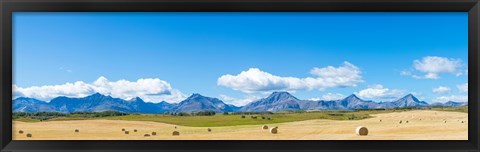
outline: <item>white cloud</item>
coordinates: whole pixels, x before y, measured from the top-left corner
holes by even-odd
[[[329,93],[322,95],[323,96],[319,99],[324,100],[337,100],[345,98],[346,96],[342,94],[338,93]]]
[[[359,97],[365,99],[395,99],[399,98],[403,96],[408,92],[404,90],[394,89],[384,88],[382,85],[378,84],[374,85],[372,85],[367,88],[368,89],[361,90],[358,92],[353,93],[355,94]]]
[[[457,85],[457,90],[458,88],[459,92],[464,93],[468,93],[468,83],[464,83],[464,84]]]
[[[138,79],[137,81],[120,80],[116,81],[110,81],[102,76],[92,83],[86,83],[82,81],[78,81],[73,83],[68,83],[57,85],[34,86],[25,88],[13,86],[14,94],[17,95],[34,98],[47,101],[59,96],[76,97],[84,97],[92,94],[98,92],[105,95],[109,95],[116,98],[129,99],[135,97],[140,97],[146,101],[155,102],[165,101],[172,102],[178,102],[184,99],[186,96],[178,90],[172,88],[168,82],[155,78]]]
[[[363,82],[360,69],[354,65],[348,62],[344,62],[341,66],[337,68],[330,66],[323,68],[313,68],[309,73],[318,77],[308,77],[304,78],[290,77],[283,77],[274,75],[256,68],[251,68],[246,71],[242,71],[239,75],[229,75],[231,74],[224,75],[218,78],[217,83],[218,85],[227,87],[247,93],[261,93],[277,91],[285,91],[308,90],[317,89],[322,90],[327,88],[340,87],[353,87],[358,85],[356,84]]]
[[[235,98],[222,94],[218,97],[222,100],[229,104],[232,104],[236,106],[243,106],[251,102],[261,99],[261,97],[248,95],[246,96],[244,97],[246,98],[241,99]]]
[[[69,72],[67,73],[72,73],[73,71],[74,70],[68,69],[66,69],[62,67],[59,67],[59,70]]]
[[[423,60],[415,60],[413,61],[413,65],[414,69],[420,72],[424,73],[424,75],[417,75],[412,73],[412,71],[403,71],[399,74],[403,75],[407,75],[417,79],[438,79],[440,78],[439,74],[444,73],[448,73],[453,74],[457,76],[459,76],[463,74],[461,69],[460,69],[463,65],[461,60],[435,56],[427,56],[423,58],[421,59]]]
[[[442,86],[440,86],[436,88],[433,88],[432,92],[434,93],[445,94],[452,92],[450,91],[452,90],[448,87]]]
[[[437,102],[444,103],[449,101],[462,102],[468,102],[468,96],[460,96],[456,95],[452,95],[450,96],[441,96],[434,99],[433,98],[433,102]]]

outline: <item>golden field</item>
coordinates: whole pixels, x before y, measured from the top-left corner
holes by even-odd
[[[59,121],[27,122],[13,121],[13,140],[468,140],[468,114],[460,112],[437,111],[429,110],[413,110],[413,111],[372,114],[372,118],[360,120],[331,120],[319,119],[291,122],[271,124],[264,124],[270,127],[278,126],[278,134],[272,134],[267,130],[261,129],[262,125],[247,125],[212,127],[195,127],[179,126],[175,129],[173,124],[169,124],[157,122],[139,121],[111,120],[77,120]],[[368,136],[356,136],[355,129],[359,126],[363,126],[368,128],[369,132]],[[154,130],[157,134],[156,136],[144,137],[144,134],[151,134]],[[180,136],[172,136],[172,131],[180,131]],[[123,133],[122,127],[131,132],[129,135]],[[34,136],[30,138],[25,137],[28,132]],[[80,129],[77,134],[74,129]],[[23,134],[17,133],[23,129]],[[132,132],[135,128],[139,132]],[[211,128],[211,132],[206,131]],[[401,119],[402,123],[398,124]]]

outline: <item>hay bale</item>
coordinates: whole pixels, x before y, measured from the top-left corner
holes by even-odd
[[[150,137],[150,134],[144,134],[144,137]]]
[[[79,129],[75,129],[75,132],[78,133],[79,131]]]
[[[25,132],[23,130],[19,130],[19,134],[23,134]],[[462,122],[463,124],[463,121]]]
[[[461,123],[464,123],[464,121],[461,121]]]
[[[122,127],[122,131],[125,131],[124,127],[123,129]]]
[[[27,136],[25,137],[29,137],[30,138],[34,136],[30,133],[29,133],[25,135]]]
[[[443,121],[445,123],[448,121]]]
[[[174,128],[177,129],[177,126],[175,124]]]
[[[278,128],[276,127],[270,129],[270,133],[275,134],[279,133],[278,132]]]
[[[242,114],[241,118],[245,118],[244,114],[243,116]]]
[[[211,132],[211,128],[208,128],[207,131],[210,132]]]
[[[268,126],[267,125],[263,125],[262,128],[263,129],[268,129]]]
[[[271,120],[271,118],[269,117],[267,117],[267,120]]]
[[[151,135],[154,136],[158,134],[156,132],[152,132]]]
[[[128,134],[129,134],[129,131],[126,131],[123,133]]]
[[[368,129],[366,127],[360,126],[356,128],[356,134],[360,136],[364,136],[368,135]]]
[[[174,136],[179,136],[181,134],[177,131],[173,131],[172,134]]]
[[[406,121],[407,124],[409,121]]]
[[[400,120],[399,123],[400,125],[402,122],[402,120]]]
[[[379,122],[383,122],[382,121],[380,118]]]
[[[134,129],[134,132],[137,132],[137,129]]]
[[[264,115],[263,117],[262,115],[262,119],[265,119]]]

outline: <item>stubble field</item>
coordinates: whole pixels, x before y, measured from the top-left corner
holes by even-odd
[[[360,120],[335,120],[317,119],[291,122],[264,124],[270,127],[278,126],[278,134],[272,134],[266,129],[262,129],[262,125],[243,125],[211,127],[190,127],[177,125],[176,130],[173,124],[157,122],[122,120],[77,120],[59,121],[27,122],[13,121],[13,139],[16,140],[468,140],[468,114],[460,112],[439,111],[427,110],[414,110],[412,111],[371,114],[372,118]],[[359,126],[363,126],[368,128],[369,132],[368,136],[356,136],[355,129]],[[144,138],[144,134],[150,134],[155,131],[157,135]],[[180,136],[172,136],[172,131],[180,131]],[[128,130],[130,134],[124,134],[122,128]],[[26,133],[31,133],[33,137],[26,137]],[[19,130],[25,131],[20,135]],[[79,128],[79,132],[74,131]],[[211,132],[206,131],[210,128]],[[137,132],[133,131],[137,128]]]

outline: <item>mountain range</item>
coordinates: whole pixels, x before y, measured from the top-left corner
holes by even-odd
[[[244,106],[239,107],[225,103],[220,99],[203,96],[199,94],[193,94],[181,102],[172,104],[164,101],[157,103],[146,102],[138,97],[126,100],[96,93],[86,97],[80,98],[58,97],[53,99],[49,102],[39,100],[32,98],[21,97],[17,98],[12,101],[12,107],[14,112],[57,112],[68,113],[81,111],[84,112],[96,112],[112,110],[129,113],[143,113],[150,114],[170,112],[191,112],[211,110],[217,112],[264,112],[269,111],[274,112],[283,111],[306,110],[344,110],[367,109],[379,109],[381,108],[388,109],[400,107],[415,107],[438,106],[445,106],[454,107],[466,105],[468,103],[450,101],[445,103],[435,103],[430,105],[426,102],[418,100],[415,96],[409,94],[397,100],[389,102],[376,102],[368,100],[362,100],[353,94],[343,99],[337,100],[301,100],[287,92],[274,92],[267,97],[250,103]]]

